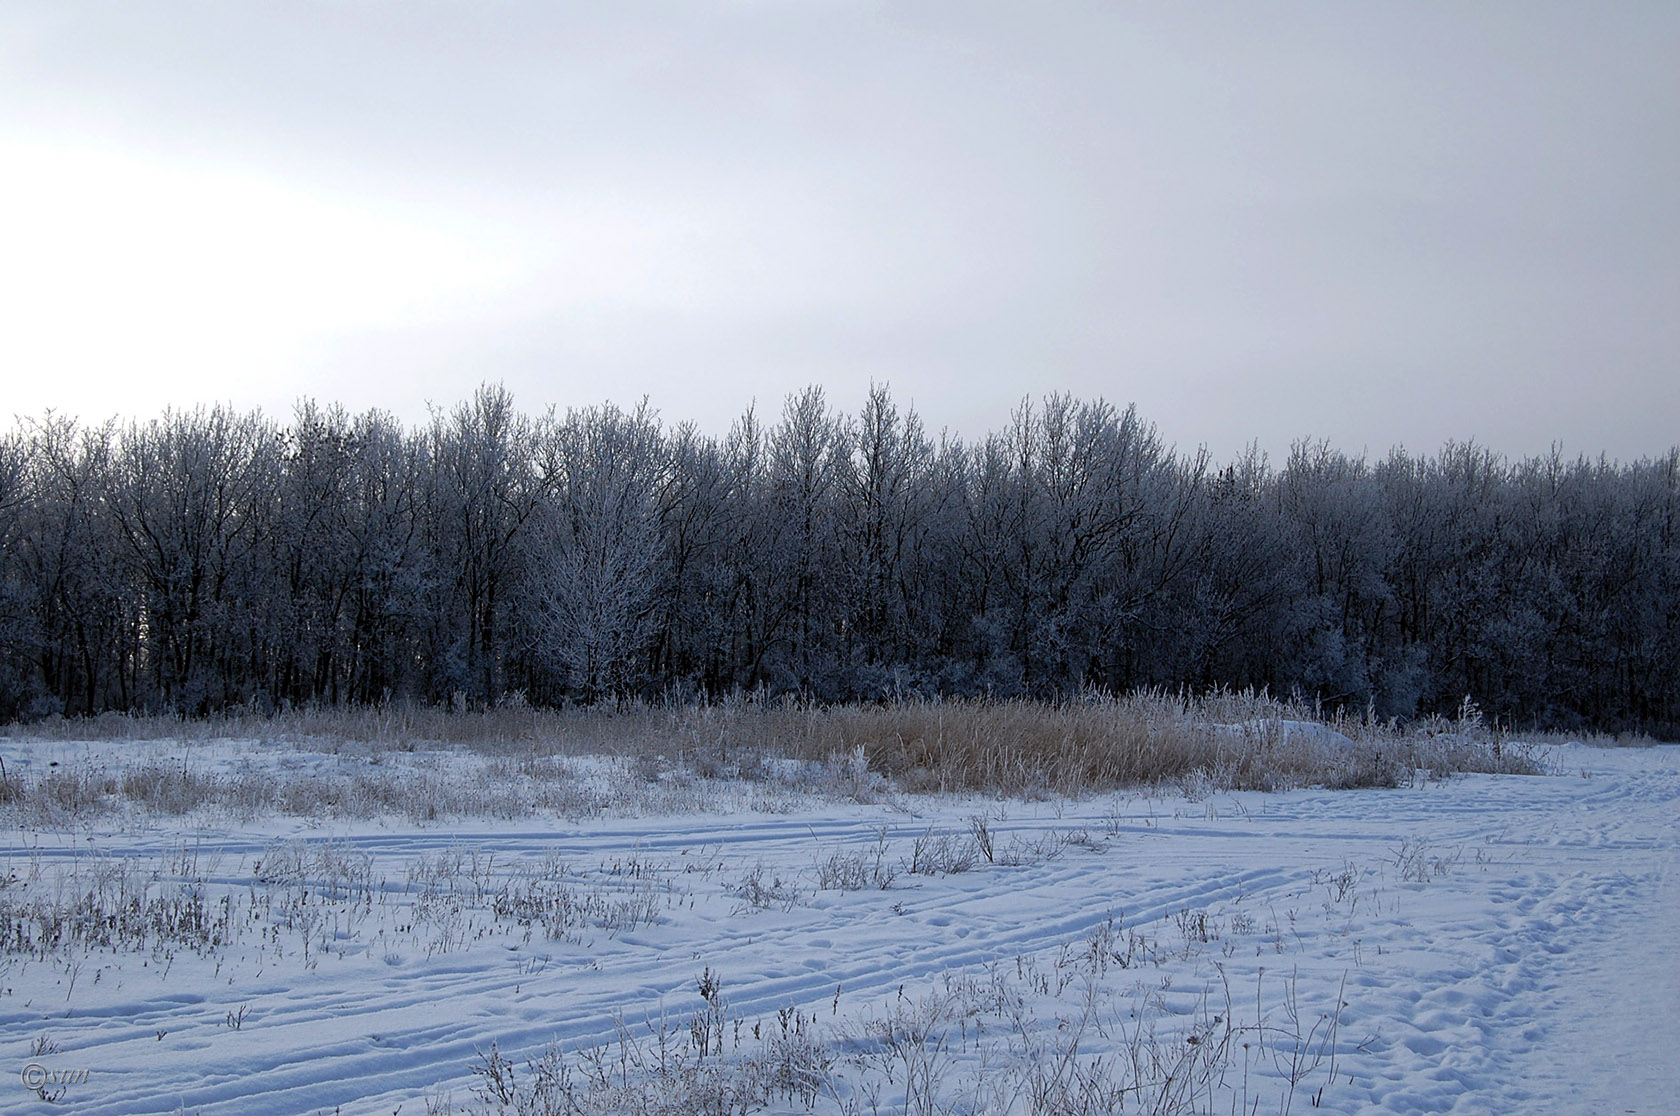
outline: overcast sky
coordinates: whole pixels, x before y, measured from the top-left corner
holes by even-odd
[[[720,433],[751,402],[772,418],[787,391],[818,382],[851,411],[874,379],[939,427],[973,438],[1000,427],[1021,397],[1059,390],[1136,405],[1170,442],[1226,460],[1254,439],[1276,459],[1301,435],[1376,455],[1472,437],[1502,453],[1657,455],[1680,440],[1680,3],[1068,3],[365,3],[0,0],[0,368],[6,412],[151,417],[166,407],[228,401],[285,419],[298,396],[390,410],[411,423],[489,380],[505,382],[528,411],[649,397],[665,418]]]

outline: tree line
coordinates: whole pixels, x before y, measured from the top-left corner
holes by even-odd
[[[90,426],[57,414],[20,420],[0,448],[0,717],[140,711],[197,715],[227,708],[417,700],[475,705],[520,698],[539,704],[788,693],[823,702],[919,695],[1059,696],[1088,689],[1255,687],[1400,719],[1456,709],[1465,697],[1514,723],[1674,733],[1680,724],[1680,452],[1627,464],[1550,454],[1513,463],[1475,444],[1450,444],[1433,456],[1352,457],[1324,442],[1298,442],[1279,466],[1254,449],[1225,465],[1171,449],[1133,409],[1057,395],[1020,405],[1005,428],[972,443],[933,433],[877,386],[856,415],[838,413],[816,387],[789,396],[774,423],[749,410],[720,438],[614,404],[529,416],[497,385],[411,429],[386,414],[301,402],[288,425],[221,407]]]

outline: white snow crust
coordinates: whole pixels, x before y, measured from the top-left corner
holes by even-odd
[[[865,804],[728,786],[683,812],[504,821],[109,815],[57,829],[13,824],[0,865],[0,897],[14,906],[121,885],[141,900],[195,892],[229,919],[221,945],[46,946],[0,954],[0,1112],[108,1116],[179,1113],[424,1113],[447,1097],[465,1109],[479,1080],[471,1069],[492,1043],[521,1066],[553,1043],[570,1052],[687,1021],[705,1008],[696,979],[714,973],[733,1017],[749,1030],[792,1008],[835,1060],[816,1112],[861,1101],[881,1020],[927,1010],[950,1111],[1028,1111],[985,1087],[1077,1029],[1080,1057],[1116,1058],[1142,1025],[1168,1050],[1206,1028],[1231,1028],[1233,1061],[1204,1101],[1211,1111],[1386,1113],[1669,1113],[1679,1110],[1680,928],[1680,748],[1564,748],[1547,777],[1466,776],[1391,789],[1165,796],[1138,793],[1043,801],[893,795]],[[277,772],[366,761],[242,741],[191,745],[4,742],[8,767],[171,760],[202,766],[270,763]],[[496,911],[496,900],[545,880],[581,904],[560,938]],[[822,865],[883,865],[889,887],[822,888]],[[979,988],[1017,1004],[1014,1037],[982,1007]],[[903,1083],[875,1087],[882,1112],[903,1110]],[[62,1086],[51,1104],[22,1079],[44,1071]],[[466,765],[470,758],[432,753],[383,761]],[[976,818],[993,841],[993,861],[976,855]]]

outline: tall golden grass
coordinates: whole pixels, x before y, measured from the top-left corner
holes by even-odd
[[[246,739],[406,750],[454,748],[492,756],[605,755],[648,758],[708,775],[750,772],[775,757],[854,766],[861,761],[903,793],[960,791],[1018,795],[1073,795],[1112,789],[1192,783],[1206,789],[1272,789],[1309,784],[1333,787],[1392,786],[1422,770],[1438,777],[1459,772],[1535,773],[1541,769],[1533,750],[1509,742],[1474,716],[1408,727],[1342,718],[1327,725],[1314,720],[1312,710],[1259,693],[1221,691],[1195,697],[1156,690],[1051,702],[971,699],[832,706],[744,700],[712,705],[638,705],[609,708],[538,709],[517,701],[486,709],[463,711],[416,705],[293,710],[274,714],[227,713],[199,720],[105,716],[91,720],[52,720],[13,730],[15,734],[47,739],[166,740]]]

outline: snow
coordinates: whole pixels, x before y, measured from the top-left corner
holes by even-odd
[[[1223,731],[1265,739],[1275,739],[1279,740],[1300,739],[1327,746],[1351,749],[1355,747],[1354,741],[1345,734],[1327,725],[1317,722],[1288,719],[1256,719],[1233,725],[1216,726]]]
[[[1672,948],[1680,913],[1680,749],[1557,748],[1554,775],[1468,776],[1377,790],[1108,795],[1040,801],[887,794],[866,803],[735,781],[689,789],[683,810],[669,796],[602,813],[424,821],[382,817],[87,814],[58,826],[13,822],[0,871],[0,903],[16,914],[34,900],[71,904],[88,891],[148,900],[197,890],[210,912],[226,911],[225,944],[52,945],[0,954],[1,1109],[9,1113],[424,1113],[473,1103],[480,1057],[493,1043],[521,1069],[554,1042],[567,1054],[666,1029],[685,1040],[708,1007],[698,980],[715,975],[734,1030],[725,1057],[753,1049],[752,1035],[796,1017],[833,1060],[815,1110],[903,1111],[917,1057],[951,1111],[1030,1111],[1029,1063],[1052,1064],[1078,1040],[1076,1064],[1119,1065],[1140,1050],[1183,1053],[1225,1037],[1229,1061],[1183,1111],[1486,1112],[1671,1113],[1680,1079],[1670,1048],[1680,1029],[1680,968]],[[270,743],[232,741],[190,746],[6,741],[8,771],[162,761],[296,778],[373,762]],[[472,778],[477,757],[437,752],[378,757],[381,763]],[[826,866],[879,871],[857,890],[819,887]],[[626,780],[622,763],[576,760],[588,778]],[[31,1071],[61,1093],[51,1105],[23,1083]],[[769,1111],[806,1111],[784,1096]]]

